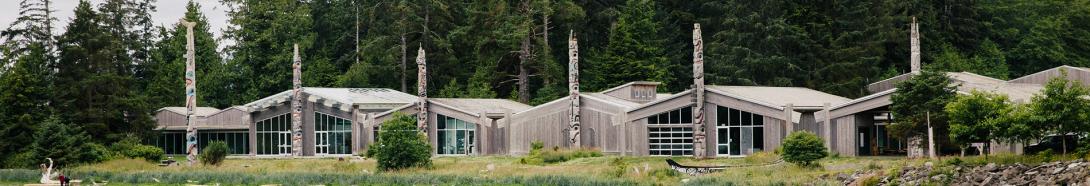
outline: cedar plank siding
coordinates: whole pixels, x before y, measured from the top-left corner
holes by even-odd
[[[567,148],[569,145],[567,141],[567,133],[569,110],[567,99],[563,98],[552,102],[540,105],[533,109],[518,113],[507,119],[511,123],[507,126],[510,137],[507,142],[508,148],[510,154],[528,154],[530,149],[530,143],[536,141],[542,142],[546,148],[555,147]]]

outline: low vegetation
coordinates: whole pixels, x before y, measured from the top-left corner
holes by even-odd
[[[806,131],[798,131],[790,134],[784,141],[781,147],[782,149],[782,158],[786,161],[801,166],[808,167],[815,166],[814,162],[827,156],[828,152],[821,138],[814,134]]]
[[[558,163],[580,158],[593,157],[602,157],[602,153],[595,149],[565,149],[557,147],[550,148],[549,150],[544,149],[543,143],[539,141],[531,142],[531,148],[530,152],[527,156],[520,159],[520,164],[541,165]]]
[[[415,118],[396,112],[392,118],[382,124],[382,130],[378,132],[379,137],[378,141],[370,146],[367,153],[368,157],[374,157],[378,162],[378,171],[384,171],[397,170],[411,168],[426,168],[432,166],[431,157],[431,147],[426,138],[417,130]]]
[[[218,166],[222,164],[228,153],[228,148],[226,143],[222,141],[213,141],[208,144],[206,148],[202,149],[201,153],[199,158],[202,164],[209,165]]]

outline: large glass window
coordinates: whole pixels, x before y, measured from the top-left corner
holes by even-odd
[[[648,117],[649,153],[654,156],[687,156],[692,155],[693,151],[692,122],[692,107],[686,107],[666,112]]]
[[[726,107],[719,106],[716,111],[717,150],[718,155],[739,156],[764,150],[763,141],[763,128],[764,116]]]
[[[315,120],[314,124],[315,132],[315,150],[316,154],[351,154],[351,123],[349,120],[318,112],[315,112]]]
[[[475,149],[474,145],[476,124],[453,118],[442,115],[437,115],[436,122],[437,120],[437,154],[472,154]]]
[[[162,131],[159,136],[153,139],[151,143],[160,148],[163,149],[165,154],[186,154],[185,150],[186,146],[185,137],[185,131]]]
[[[290,155],[291,151],[292,135],[290,130],[291,128],[291,121],[290,114],[286,113],[258,121],[256,126],[257,130],[257,155]]]
[[[247,131],[198,131],[198,145],[199,149],[204,149],[210,142],[215,141],[221,141],[226,143],[228,147],[229,154],[247,154],[249,151],[249,137]]]

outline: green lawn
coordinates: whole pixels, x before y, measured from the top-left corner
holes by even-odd
[[[664,157],[623,157],[621,166],[613,162],[617,156],[582,158],[560,163],[540,166],[519,164],[519,157],[501,156],[485,156],[481,157],[437,157],[433,159],[434,167],[430,169],[417,169],[375,174],[375,161],[371,159],[352,159],[343,161],[333,158],[311,159],[269,159],[235,158],[227,159],[222,166],[176,166],[162,167],[140,160],[117,160],[73,168],[66,171],[84,180],[109,181],[110,185],[125,184],[160,184],[165,185],[188,184],[206,184],[247,185],[270,184],[300,185],[307,184],[344,185],[356,184],[439,185],[457,184],[516,185],[536,184],[557,185],[679,185],[692,184],[791,185],[801,184],[840,185],[832,175],[864,169],[891,169],[910,164],[920,164],[923,160],[908,160],[898,157],[828,158],[821,161],[822,168],[802,168],[785,163],[762,166],[731,168],[723,172],[699,176],[680,175],[667,168]],[[700,160],[674,157],[678,162],[688,165],[750,165],[767,164],[778,159],[773,154],[762,154],[744,158],[724,158]],[[7,170],[0,173],[0,183],[36,181],[39,174],[34,170]]]

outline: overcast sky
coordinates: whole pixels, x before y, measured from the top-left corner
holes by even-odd
[[[156,26],[167,26],[175,24],[179,19],[183,17],[186,10],[185,7],[189,0],[158,0],[156,3],[156,12],[152,12],[152,18]],[[220,3],[219,0],[192,0],[200,3],[202,13],[207,17],[213,33],[218,40],[222,35],[222,29],[226,27],[227,23],[227,18],[226,14],[227,8]],[[53,0],[54,16],[60,21],[54,23],[54,35],[58,35],[62,34],[74,15],[74,10],[80,0]],[[19,6],[20,0],[0,0],[0,29],[5,29],[9,27],[11,23],[15,21],[19,15]],[[97,12],[98,5],[104,0],[90,0]]]

